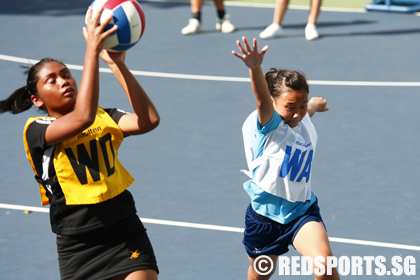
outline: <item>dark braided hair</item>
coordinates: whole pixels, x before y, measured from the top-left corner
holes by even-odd
[[[44,64],[48,62],[56,62],[61,64],[65,66],[62,62],[56,59],[52,58],[45,58],[30,67],[23,73],[27,75],[26,85],[20,88],[15,91],[5,100],[0,101],[0,114],[7,112],[14,114],[18,114],[31,108],[33,104],[31,97],[33,95],[38,96],[37,83],[39,79],[38,74]],[[40,108],[41,110],[46,111],[44,108]]]
[[[287,70],[283,69],[271,68],[269,72],[267,72],[265,76],[268,86],[270,94],[273,98],[276,98],[287,91],[288,88],[295,90],[293,91],[298,91],[305,92],[309,93],[309,87],[305,76],[302,72],[294,70]]]

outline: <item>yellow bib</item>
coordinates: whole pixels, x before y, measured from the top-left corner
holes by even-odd
[[[86,130],[72,138],[64,141],[56,145],[54,156],[54,165],[59,183],[66,198],[66,205],[96,204],[112,198],[123,192],[135,179],[126,171],[117,158],[118,149],[122,142],[124,137],[122,132],[119,127],[115,122],[102,108],[98,107],[97,115],[94,123]],[[40,184],[41,198],[44,205],[48,204],[48,199],[45,194],[45,190]],[[25,147],[27,151],[28,158],[36,174],[36,172],[25,140]],[[25,131],[29,125],[34,119],[30,119],[27,124]]]

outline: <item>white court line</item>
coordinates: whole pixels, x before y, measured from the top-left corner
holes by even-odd
[[[213,76],[201,75],[178,74],[158,72],[142,71],[132,70],[133,75],[141,76],[145,76],[167,78],[185,79],[196,80],[218,81],[239,82],[250,82],[250,78],[234,77]],[[401,87],[420,87],[420,82],[384,82],[362,81],[332,81],[312,80],[308,80],[309,85],[345,86],[383,86],[388,87],[392,86]],[[34,64],[39,61],[37,60],[17,57],[13,56],[3,55],[0,54],[0,60],[8,61],[27,64]],[[83,70],[83,66],[80,65],[66,64],[69,69],[74,70]],[[112,73],[109,68],[100,68],[99,71],[105,73]]]
[[[156,219],[145,218],[141,218],[141,221],[144,223],[174,226],[192,228],[223,231],[243,233],[244,229],[243,228],[223,226],[214,225],[175,221]],[[329,241],[333,242],[360,245],[382,247],[387,248],[402,249],[416,251],[420,251],[420,246],[405,245],[401,244],[389,243],[370,241],[352,239],[329,237]],[[21,210],[23,211],[28,210],[33,212],[37,212],[48,213],[50,208],[35,207],[19,205],[7,204],[0,203],[0,208],[15,210]]]

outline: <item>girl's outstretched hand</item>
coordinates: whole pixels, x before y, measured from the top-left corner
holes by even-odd
[[[326,106],[327,104],[327,100],[321,97],[314,97],[310,100],[309,104],[311,104],[311,106],[315,106],[316,110],[316,112],[324,112],[329,110],[330,109]]]
[[[112,14],[107,17],[103,23],[100,23],[100,19],[103,11],[103,8],[97,11],[97,12],[93,18],[93,11],[92,7],[89,7],[86,18],[87,23],[87,27],[83,27],[83,34],[86,40],[87,44],[87,48],[89,49],[91,48],[95,50],[99,53],[102,49],[104,42],[105,38],[116,31],[118,27],[116,24],[111,29],[104,31],[109,22],[112,18]]]
[[[260,53],[258,50],[257,41],[254,37],[253,42],[253,48],[251,48],[245,36],[242,38],[245,48],[244,48],[239,40],[236,42],[242,54],[240,54],[232,50],[232,54],[236,56],[242,60],[245,64],[245,65],[251,69],[257,68],[258,67],[262,64],[264,56],[268,49],[268,46],[265,46],[261,51]]]
[[[329,109],[327,106],[327,100],[321,97],[312,97],[308,104],[308,112],[311,118],[315,113],[316,112],[325,112],[329,110]]]

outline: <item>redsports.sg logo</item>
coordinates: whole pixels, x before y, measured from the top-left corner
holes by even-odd
[[[379,275],[377,276],[391,275],[396,276],[405,275],[409,276],[416,275],[416,259],[412,256],[400,257],[402,256],[393,256],[389,262],[384,256],[342,256],[338,258],[334,256],[330,256],[326,258],[320,256],[313,258],[306,256],[294,256],[290,257],[284,256],[280,256],[277,261],[278,265],[278,275],[309,275],[313,274],[320,275],[331,275],[333,268],[337,269],[338,273],[343,276],[352,275],[366,276],[371,275]],[[255,259],[253,267],[256,272],[260,275],[267,275],[273,272],[275,266],[272,259],[265,255],[261,255]]]

